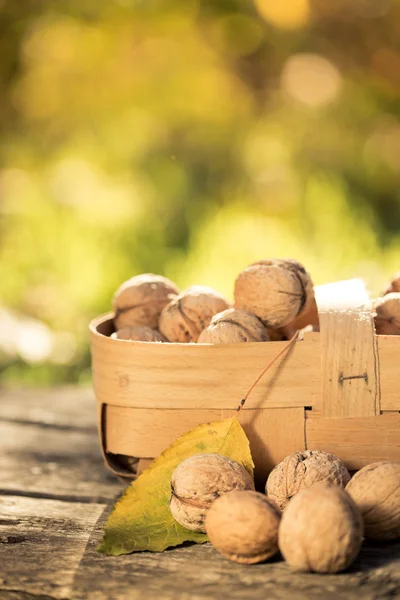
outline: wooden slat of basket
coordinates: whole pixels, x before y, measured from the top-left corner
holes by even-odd
[[[321,449],[338,455],[346,464],[349,469],[358,469],[372,462],[385,460],[400,461],[400,413],[396,412],[383,414],[378,416],[351,418],[322,418],[314,417],[311,411],[306,419],[306,441],[307,449]]]
[[[286,343],[282,342],[220,345],[196,345],[172,344],[168,345],[120,341],[94,334],[92,343],[94,385],[97,401],[104,404],[137,408],[190,409],[235,409],[243,396],[262,370],[276,355]],[[320,343],[318,333],[310,333],[295,345],[292,351],[277,362],[254,389],[247,403],[248,408],[284,408],[311,406],[317,404],[321,395]]]
[[[267,476],[274,466],[284,459],[288,454],[305,449],[305,411],[301,408],[284,408],[280,409],[241,410],[239,421],[243,427],[249,439],[253,459],[256,466],[255,471],[256,484],[265,484]],[[231,415],[232,411],[223,411],[223,417]]]
[[[236,412],[229,410],[169,410],[143,409],[109,406],[106,409],[107,428],[105,441],[108,452],[146,458],[150,456],[156,457],[181,435],[201,424],[233,416]],[[256,477],[264,480],[273,466],[291,452],[305,448],[304,427],[304,410],[300,408],[279,408],[275,409],[241,410],[239,420],[249,438],[253,459],[257,466]]]
[[[321,336],[322,403],[315,410],[327,417],[370,416],[380,413],[380,379],[378,353],[371,302],[363,282],[357,279],[327,284],[316,289],[316,297],[319,311]]]
[[[348,310],[346,311],[330,311],[320,314],[321,332],[322,386],[322,401],[320,412],[327,417],[370,416],[380,413],[380,380],[378,352],[372,313],[368,310]]]
[[[381,397],[381,411],[400,411],[400,336],[377,336],[378,349],[379,353],[380,375]]]

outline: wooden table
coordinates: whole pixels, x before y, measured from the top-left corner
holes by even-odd
[[[0,600],[103,599],[186,600],[228,598],[232,600],[314,599],[335,600],[339,598],[386,599],[400,598],[400,543],[384,546],[365,546],[359,558],[350,571],[336,576],[325,576],[292,573],[282,560],[248,567],[235,564],[220,557],[210,545],[181,547],[161,554],[143,553],[115,558],[97,554],[95,548],[101,537],[104,521],[123,486],[103,465],[97,442],[94,400],[91,391],[72,388],[47,391],[1,392],[0,402]]]

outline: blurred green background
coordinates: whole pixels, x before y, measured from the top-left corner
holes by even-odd
[[[113,292],[124,279],[141,272],[163,273],[183,287],[191,283],[209,284],[231,297],[235,274],[253,260],[270,256],[295,257],[304,263],[317,283],[361,275],[375,296],[392,273],[400,268],[400,2],[387,0],[184,0],[0,0],[0,370],[3,384],[47,384],[88,381],[90,373],[87,324],[92,317],[109,309]]]

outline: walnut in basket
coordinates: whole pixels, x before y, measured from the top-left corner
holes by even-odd
[[[309,450],[302,452],[296,452],[288,456],[271,471],[266,484],[266,492],[269,498],[273,499],[282,511],[291,498],[297,494],[301,489],[310,487],[321,481],[330,482],[342,487],[346,486],[350,479],[350,475],[343,462],[334,455],[320,450]]]
[[[400,293],[400,271],[398,271],[393,277],[391,281],[385,290],[382,295],[386,295],[392,293]]]
[[[117,290],[113,299],[113,308],[115,313],[114,322],[116,330],[127,327],[136,326],[144,326],[156,329],[158,326],[159,317],[164,306],[170,302],[179,292],[177,286],[171,281],[163,276],[151,274],[142,274],[133,277],[122,284]]]
[[[269,341],[268,330],[258,317],[246,311],[239,309],[231,308],[217,314],[212,318],[210,324],[202,331],[197,342],[202,343],[220,344],[248,342],[260,342]]]
[[[205,286],[191,286],[180,294],[164,308],[161,314],[159,324],[159,329],[169,342],[197,342],[200,334],[209,324],[213,316],[229,308],[229,305],[225,298],[212,288]]]
[[[139,326],[133,327],[126,327],[115,332],[111,336],[111,338],[116,339],[134,341],[161,342],[166,342],[166,339],[156,330],[149,327]]]
[[[375,329],[377,334],[386,335],[400,335],[400,293],[390,293],[381,298],[380,298],[375,302],[374,306],[376,314],[375,319]]]
[[[249,266],[240,273],[235,282],[235,307],[249,311],[261,319],[267,327],[280,328],[291,323],[302,314],[308,310],[314,299],[313,283],[310,276],[301,264],[294,260],[288,259],[274,259],[259,261]]]

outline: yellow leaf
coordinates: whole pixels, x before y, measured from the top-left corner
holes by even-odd
[[[106,524],[104,539],[98,548],[99,552],[112,555],[119,555],[139,551],[162,551],[169,547],[175,546],[187,541],[202,543],[208,540],[205,534],[189,531],[176,522],[172,516],[169,506],[171,493],[170,484],[172,472],[179,463],[192,455],[206,453],[218,453],[231,458],[242,464],[252,476],[254,466],[247,437],[236,418],[230,418],[218,422],[201,425],[179,438],[165,451],[130,485],[115,506]]]

